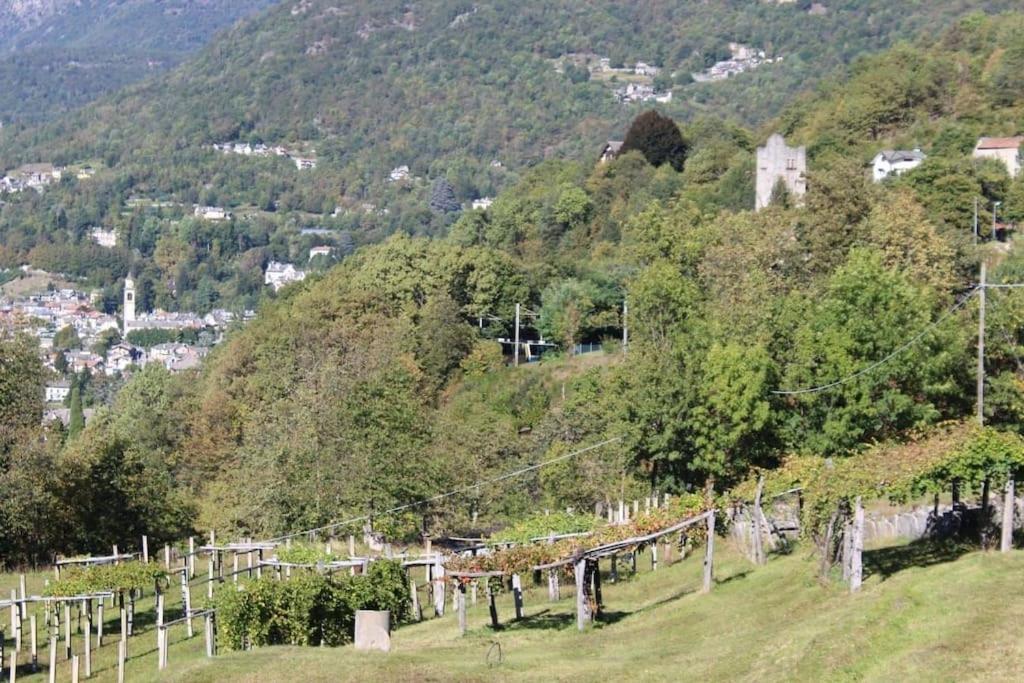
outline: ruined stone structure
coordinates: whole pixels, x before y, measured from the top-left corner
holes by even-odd
[[[755,209],[760,210],[770,204],[773,188],[781,178],[795,204],[800,204],[806,191],[806,147],[789,147],[781,135],[774,134],[767,139],[766,145],[757,149],[756,201]]]

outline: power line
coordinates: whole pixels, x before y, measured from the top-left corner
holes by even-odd
[[[358,522],[370,520],[374,516],[382,516],[402,511],[441,500],[474,490],[479,487],[503,481],[582,454],[622,440],[624,436],[618,436],[584,448],[489,479],[481,481],[440,494],[414,502],[398,506],[369,515],[362,515],[319,527],[296,532],[266,540],[266,542],[274,542],[318,532],[326,531]]]
[[[794,390],[774,390],[769,393],[776,395],[798,395],[818,393],[840,386],[869,373],[885,364],[916,343],[966,304],[974,294],[980,290],[982,286],[975,286],[964,295],[961,299],[934,322],[886,356],[859,371],[839,380],[824,385]]]

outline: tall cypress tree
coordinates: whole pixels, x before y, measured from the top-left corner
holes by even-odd
[[[80,383],[76,380],[71,391],[70,408],[70,415],[68,431],[69,437],[76,437],[84,428],[85,424],[84,413],[81,396]]]

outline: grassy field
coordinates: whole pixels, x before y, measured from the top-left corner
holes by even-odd
[[[839,585],[821,586],[814,576],[814,562],[801,550],[756,569],[720,542],[715,591],[700,596],[700,557],[694,557],[652,573],[643,557],[640,574],[615,586],[604,580],[605,620],[583,634],[576,632],[571,591],[563,590],[563,601],[553,604],[546,601],[546,587],[526,593],[527,617],[517,624],[511,621],[512,607],[506,595],[498,602],[503,630],[490,631],[483,602],[469,611],[470,633],[460,638],[453,615],[398,629],[391,654],[361,653],[349,648],[270,648],[244,653],[224,653],[210,661],[203,656],[202,637],[183,643],[181,630],[172,637],[169,672],[157,675],[154,634],[147,630],[133,640],[127,680],[211,681],[472,680],[722,680],[891,681],[1018,680],[1024,665],[1024,646],[1019,633],[1024,602],[1018,579],[1024,572],[1024,551],[1008,554],[970,552],[954,546],[917,544],[875,549],[865,554],[868,575],[862,594],[850,597]],[[97,656],[95,679],[113,680],[112,639]],[[66,665],[62,665],[59,680],[69,680]],[[18,680],[44,680],[26,675]]]

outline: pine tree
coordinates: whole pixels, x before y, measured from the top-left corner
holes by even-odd
[[[440,214],[458,213],[462,208],[456,199],[453,186],[448,182],[446,178],[442,177],[435,181],[433,185],[429,205],[432,212]]]
[[[680,172],[685,163],[689,148],[674,120],[651,109],[636,117],[627,132],[622,148],[622,153],[635,150],[641,152],[650,164],[657,167],[667,163]]]

